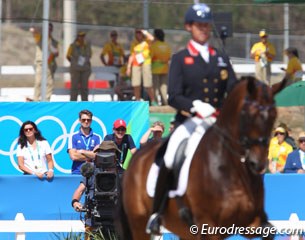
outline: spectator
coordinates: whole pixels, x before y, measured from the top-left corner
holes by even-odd
[[[46,101],[50,101],[53,90],[54,78],[54,74],[56,70],[57,67],[56,60],[59,54],[58,47],[58,41],[54,39],[52,35],[53,29],[53,24],[49,22],[48,31],[48,61],[47,78]],[[36,45],[35,70],[36,72],[34,88],[34,101],[40,101],[41,99],[41,93],[42,71],[42,55],[43,57],[42,48],[42,36],[41,31],[37,29],[32,27],[29,31],[33,34]]]
[[[254,58],[255,62],[255,69],[256,77],[257,79],[262,81],[268,85],[270,86],[271,84],[271,64],[276,54],[276,52],[274,46],[268,40],[268,36],[267,32],[264,29],[259,32],[259,36],[261,40],[253,45],[251,49],[251,57]]]
[[[175,119],[174,121],[173,119],[171,122],[170,120],[169,133],[170,134],[174,131],[176,123]]]
[[[287,131],[282,127],[276,127],[274,136],[276,136],[277,140],[278,141],[274,141],[270,142],[269,147],[268,159],[269,161],[269,171],[272,173],[284,172],[283,171],[286,161],[288,154],[292,152],[293,151],[292,146],[288,144],[285,140],[285,138],[287,135]]]
[[[286,131],[287,132],[287,136],[286,136],[285,140],[288,144],[292,146],[293,150],[297,149],[297,144],[296,146],[295,140],[291,135],[291,130],[285,123],[281,123],[280,122],[279,127],[283,127]]]
[[[293,150],[297,149],[297,147],[295,141],[293,137],[291,137],[291,129],[284,123],[282,122],[277,126],[280,127],[284,128],[287,134],[285,138],[285,140],[288,144],[292,146]],[[278,142],[277,138],[275,135],[270,141],[271,144],[276,143]]]
[[[293,47],[288,47],[290,48],[285,49],[284,53],[288,58],[289,62],[288,60],[287,68],[285,70],[284,68],[281,70],[284,70],[286,74],[285,73],[285,78],[287,79],[292,83],[298,80],[301,80],[302,78],[303,72],[302,65],[299,59],[298,51],[297,49]]]
[[[237,80],[228,56],[210,45],[209,41],[213,23],[212,13],[210,7],[205,4],[199,3],[190,6],[185,15],[184,25],[187,31],[191,34],[191,38],[186,48],[173,55],[171,61],[169,73],[168,90],[168,103],[177,110],[175,121],[176,125],[180,124],[171,135],[164,155],[164,159],[158,158],[152,167],[159,170],[155,191],[155,196],[153,201],[152,214],[147,224],[146,232],[152,234],[159,235],[162,216],[162,212],[165,208],[164,203],[166,203],[167,198],[170,188],[168,179],[171,178],[175,154],[183,141],[190,138],[191,146],[186,146],[187,150],[187,154],[192,155],[194,152],[207,127],[214,123],[215,117],[211,116],[217,108],[221,108],[223,102],[225,97]]]
[[[120,164],[119,169],[120,175],[123,171],[123,165],[126,159],[127,154],[129,149],[132,155],[133,154],[137,151],[133,138],[130,134],[126,134],[126,123],[123,119],[118,119],[114,122],[113,127],[113,134],[109,134],[105,136],[104,141],[114,141],[118,148],[121,152],[117,152],[117,160],[118,158]]]
[[[31,121],[27,121],[22,124],[19,133],[17,152],[18,165],[20,170],[24,172],[24,175],[35,175],[42,180],[45,175],[47,179],[52,179],[54,176],[54,165],[51,148],[47,141],[42,135],[40,131],[35,123]]]
[[[135,40],[132,42],[130,50],[130,56],[128,61],[127,70],[127,76],[131,76],[131,80],[134,91],[135,100],[141,100],[141,83],[143,77],[143,85],[151,101],[151,105],[156,106],[157,104],[154,93],[152,85],[151,60],[150,49],[150,45],[154,38],[147,30],[135,29]]]
[[[141,146],[142,145],[146,143],[146,142],[157,141],[162,139],[162,137],[164,130],[164,125],[161,121],[157,121],[152,124],[152,125],[146,132],[142,137],[140,141]],[[150,137],[151,133],[153,135]]]
[[[284,173],[305,173],[305,133],[304,131],[300,133],[298,139],[299,145],[299,149],[297,149],[292,152],[288,155],[284,169]]]
[[[131,100],[133,95],[133,89],[131,85],[131,80],[129,76],[128,77],[126,73],[127,69],[127,63],[128,59],[127,55],[125,60],[126,60],[124,64],[120,69],[119,76],[119,80],[116,86],[115,87],[115,92],[118,96],[118,100],[120,101],[127,100]]]
[[[155,29],[154,31],[154,35],[155,39],[151,46],[152,69],[153,79],[153,84],[154,92],[156,100],[159,98],[157,98],[160,94],[161,104],[162,105],[167,105],[167,85],[169,65],[169,61],[171,56],[171,50],[169,45],[164,41],[165,35],[163,30],[161,29]]]
[[[72,174],[80,174],[80,168],[82,164],[86,162],[91,162],[95,158],[95,154],[93,151],[95,147],[101,143],[101,136],[93,132],[91,126],[93,114],[88,110],[83,110],[79,112],[79,121],[81,125],[79,131],[73,134],[69,139],[68,148],[68,152],[71,159],[73,161],[71,170]]]
[[[78,94],[80,89],[81,97],[81,101],[88,101],[88,82],[91,72],[91,66],[90,59],[92,55],[91,45],[85,40],[85,32],[79,31],[76,39],[69,47],[66,57],[71,64],[70,67],[71,80],[71,84],[70,101],[77,101]]]
[[[115,66],[119,67],[123,65],[124,63],[124,51],[122,46],[117,41],[118,35],[117,31],[113,30],[112,32],[111,30],[110,36],[111,40],[105,44],[101,53],[100,58],[102,62],[105,66]],[[107,56],[107,60],[106,58]]]

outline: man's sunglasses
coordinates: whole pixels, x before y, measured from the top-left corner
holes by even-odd
[[[91,119],[81,119],[81,121],[82,123],[87,122],[91,122],[93,120]]]
[[[117,128],[114,130],[119,131],[123,131],[121,132],[126,131],[126,128],[120,127],[122,128]]]

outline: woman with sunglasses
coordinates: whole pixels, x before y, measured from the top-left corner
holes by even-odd
[[[278,141],[271,141],[269,145],[269,151],[268,155],[269,165],[269,171],[272,173],[284,172],[283,171],[286,161],[288,154],[292,152],[293,150],[292,146],[285,141],[285,139],[288,133],[287,132],[283,127],[277,127],[275,130],[275,134],[273,135],[277,138],[276,140]]]
[[[22,124],[19,133],[17,152],[17,156],[19,169],[24,172],[24,175],[36,175],[41,180],[45,175],[47,179],[52,179],[54,175],[54,164],[53,160],[52,153],[50,146],[46,139],[42,136],[40,131],[35,123],[31,121],[27,121]]]

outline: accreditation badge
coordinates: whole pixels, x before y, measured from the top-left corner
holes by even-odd
[[[228,71],[226,69],[222,69],[220,72],[220,76],[221,80],[226,80],[228,77]]]

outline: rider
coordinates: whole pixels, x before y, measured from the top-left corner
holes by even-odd
[[[198,143],[204,133],[206,128],[215,122],[215,118],[210,116],[216,111],[221,108],[224,98],[236,81],[236,77],[228,57],[225,53],[211,46],[208,41],[210,37],[213,19],[211,10],[206,4],[198,3],[189,7],[185,16],[185,28],[191,35],[191,39],[188,43],[186,48],[173,55],[169,72],[168,99],[169,105],[177,109],[175,122],[179,125],[173,133],[169,140],[167,149],[164,155],[164,160],[159,167],[155,164],[152,166],[160,168],[155,191],[152,214],[147,224],[146,232],[151,233],[156,235],[160,234],[161,215],[165,207],[168,193],[170,188],[168,181],[173,166],[175,155],[181,144],[184,139],[191,138],[189,146],[187,144],[184,154],[190,155],[195,151]]]

